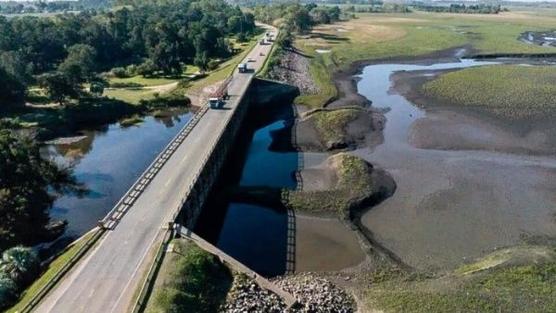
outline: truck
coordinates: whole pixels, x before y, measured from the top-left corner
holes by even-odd
[[[223,81],[220,85],[209,97],[208,102],[208,106],[212,109],[218,109],[223,107],[225,103],[225,102],[229,97],[228,90],[228,86],[231,79],[231,77],[228,77],[227,79]]]
[[[238,69],[239,73],[244,73],[248,72],[248,67],[247,63],[241,63],[238,65]]]

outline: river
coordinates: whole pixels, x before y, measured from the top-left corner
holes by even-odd
[[[71,239],[81,235],[93,228],[99,220],[105,216],[166,145],[190,119],[192,113],[180,112],[175,112],[167,117],[157,118],[150,116],[145,117],[143,122],[137,125],[129,127],[121,127],[119,123],[110,124],[98,129],[81,131],[81,140],[68,144],[52,144],[44,146],[42,152],[65,166],[73,166],[75,178],[89,190],[88,194],[81,198],[71,194],[67,194],[55,200],[51,214],[53,219],[68,220],[68,226],[64,238]]]
[[[393,196],[367,212],[362,218],[362,224],[375,234],[376,239],[411,266],[426,269],[440,269],[451,268],[499,248],[518,244],[528,240],[538,240],[556,235],[556,227],[554,211],[556,184],[556,159],[549,155],[534,155],[496,151],[488,148],[504,143],[512,144],[524,139],[502,127],[495,126],[478,116],[448,109],[421,110],[391,88],[391,76],[397,71],[428,71],[461,68],[489,64],[470,60],[460,62],[429,65],[395,64],[370,65],[364,68],[357,86],[360,93],[373,102],[373,106],[390,109],[386,114],[387,120],[384,131],[384,143],[372,150],[367,148],[358,150],[354,153],[387,170],[397,182],[397,190]],[[448,149],[427,147],[417,148],[412,138],[422,138],[424,128],[417,125],[427,125],[432,130],[425,134],[435,140],[461,140],[478,143],[474,149],[458,148],[457,142]]]

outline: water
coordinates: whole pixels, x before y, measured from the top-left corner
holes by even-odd
[[[483,117],[444,108],[425,111],[418,108],[402,96],[391,90],[390,76],[397,71],[406,71],[452,69],[486,65],[490,63],[463,59],[462,62],[430,65],[392,64],[371,65],[365,68],[358,83],[358,91],[373,102],[374,106],[391,109],[386,113],[387,120],[384,131],[384,143],[372,150],[362,149],[354,152],[372,163],[387,170],[397,183],[397,190],[393,196],[367,212],[362,218],[363,225],[373,232],[376,239],[410,265],[419,268],[453,268],[464,262],[481,256],[498,248],[520,244],[524,238],[542,238],[556,236],[556,225],[553,221],[556,186],[556,160],[553,155],[537,156],[513,153],[504,148],[527,140],[500,126],[491,123]],[[445,145],[417,148],[411,138],[416,138],[430,142],[440,142]],[[495,145],[501,150],[492,150]]]
[[[68,221],[68,226],[65,236],[74,237],[81,235],[96,226],[97,221],[104,217],[167,144],[190,119],[191,113],[177,113],[170,117],[160,119],[147,116],[142,124],[122,129],[118,123],[109,125],[101,130],[83,131],[85,138],[79,142],[67,145],[46,145],[42,151],[63,165],[73,165],[75,177],[90,191],[84,198],[79,198],[74,195],[65,195],[55,201],[51,214],[53,219],[64,219]]]
[[[237,145],[230,158],[235,159],[225,165],[230,168],[241,168],[240,173],[231,174],[232,169],[225,170],[221,190],[212,193],[221,201],[213,199],[205,207],[195,231],[227,253],[258,273],[267,276],[285,274],[286,264],[287,226],[287,212],[282,206],[272,207],[238,202],[234,202],[221,195],[223,189],[234,187],[262,187],[295,188],[296,184],[295,173],[298,168],[298,154],[294,152],[275,152],[270,149],[274,137],[281,131],[289,127],[286,121],[292,117],[290,105],[284,105],[284,109],[274,115],[269,124],[257,127],[253,130],[243,129],[239,136],[245,141],[243,145]],[[249,120],[247,123],[256,123]]]

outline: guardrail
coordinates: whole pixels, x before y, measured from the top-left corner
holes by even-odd
[[[208,109],[206,106],[202,106],[194,115],[191,119],[165,147],[135,182],[132,186],[108,213],[103,219],[99,221],[99,227],[108,229],[112,229],[143,192],[148,185],[172,155],[193,129]]]
[[[191,119],[165,147],[116,204],[98,224],[98,228],[94,232],[94,234],[79,250],[31,300],[23,308],[21,312],[26,313],[30,312],[37,306],[62,278],[88,251],[102,236],[108,230],[113,229],[141,194],[171,156],[208,110],[208,106],[202,106],[194,115]],[[165,235],[165,240],[163,240],[157,252],[157,256],[149,269],[147,278],[143,284],[138,298],[134,306],[133,312],[138,312],[135,310],[144,308],[147,292],[157,270],[161,263],[164,252],[164,248],[172,238],[171,234],[172,228],[170,227]],[[203,159],[202,166],[196,174],[194,179],[187,189],[186,195],[182,199],[180,203],[171,216],[171,220],[170,224],[176,220],[181,210],[212,153],[210,149]],[[213,143],[214,145],[219,142],[224,132],[222,131]],[[246,91],[244,89],[237,103],[240,104]],[[249,78],[247,86],[250,85],[254,75]],[[252,46],[248,53],[254,49],[256,44]],[[227,124],[234,115],[233,113],[228,119]],[[229,76],[233,75],[235,67]]]
[[[71,269],[80,259],[97,241],[100,237],[104,234],[105,230],[98,227],[94,232],[91,238],[90,237],[87,241],[69,261],[58,271],[46,285],[42,287],[28,303],[22,308],[21,312],[26,313],[31,312],[45,297],[56,285],[61,279],[64,275],[68,273]]]
[[[226,129],[230,121],[237,115],[238,109],[234,113],[228,116],[224,125],[226,125],[213,140],[208,146],[212,147],[214,149],[208,149],[202,159],[201,165],[193,177],[192,181],[188,186],[184,194],[179,203],[170,216],[168,223],[168,228],[165,234],[165,238],[170,238],[163,240],[158,248],[157,256],[151,265],[148,272],[147,277],[141,286],[139,294],[133,306],[132,312],[137,313],[142,312],[146,307],[148,300],[149,292],[153,286],[158,268],[160,267],[163,260],[163,257],[158,257],[159,253],[163,253],[170,239],[173,231],[173,224],[177,219],[183,207],[193,191],[194,187],[214,152],[226,131]],[[237,101],[238,106],[241,104],[249,86],[255,75],[251,75],[247,82],[246,86],[242,91]]]
[[[71,268],[80,260],[105,232],[113,227],[117,224],[117,220],[121,219],[125,213],[131,206],[158,172],[162,166],[169,158],[206,112],[208,108],[204,106],[197,111],[191,119],[166,146],[163,150],[147,168],[139,178],[113,208],[103,219],[99,221],[99,227],[95,230],[93,235],[79,250],[54,276],[23,308],[21,312],[26,313],[31,312],[45,297]]]

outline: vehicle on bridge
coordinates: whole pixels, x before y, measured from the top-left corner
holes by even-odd
[[[239,73],[245,73],[249,71],[247,63],[241,63],[238,65],[238,69]]]
[[[228,90],[228,85],[231,79],[231,77],[229,77],[225,80],[224,80],[216,90],[216,91],[211,94],[208,101],[208,104],[211,109],[218,109],[223,107],[225,103],[225,99],[226,101],[229,97]]]

